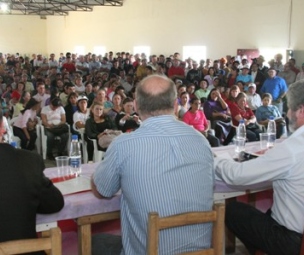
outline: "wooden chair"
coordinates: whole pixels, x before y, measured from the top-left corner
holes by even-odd
[[[56,227],[49,230],[49,236],[45,237],[38,238],[32,239],[26,239],[10,241],[0,243],[0,255],[7,255],[20,254],[40,251],[49,250],[51,251],[50,255],[61,255],[62,253],[62,243],[61,232],[60,228]]]
[[[113,212],[103,213],[94,215],[86,216],[81,217],[76,220],[78,227],[78,254],[81,255],[91,255],[92,246],[91,245],[91,239],[92,235],[91,230],[91,224],[108,221],[110,220],[119,219],[120,217],[120,211],[115,211]]]
[[[212,248],[193,252],[184,253],[184,255],[190,254],[195,255],[223,255],[224,226],[224,222],[225,208],[224,204],[215,204],[213,211],[199,212],[190,212],[171,216],[160,218],[156,212],[149,213],[148,224],[148,242],[147,255],[157,255],[158,253],[159,231],[163,229],[178,227],[186,225],[200,224],[209,222],[213,222],[212,241]]]

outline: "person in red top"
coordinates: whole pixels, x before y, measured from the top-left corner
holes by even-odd
[[[76,68],[74,63],[72,62],[71,57],[72,56],[67,56],[66,61],[62,66],[62,69],[66,69],[69,73],[72,73],[76,71]]]
[[[247,106],[247,97],[245,93],[241,92],[240,92],[236,98],[236,103],[232,105],[230,109],[232,118],[232,122],[234,126],[238,126],[240,120],[243,119],[245,123],[246,127],[246,135],[249,142],[259,140],[259,135],[262,131],[256,123],[256,118],[254,114],[251,109]]]
[[[183,79],[185,78],[185,72],[184,67],[183,69],[180,65],[180,60],[176,59],[174,59],[173,62],[173,64],[168,71],[168,77],[172,79],[176,78]]]
[[[194,98],[193,97],[190,101],[190,105],[191,105],[190,109],[184,114],[183,118],[183,122],[194,127],[196,130],[202,133],[207,139],[212,147],[216,147],[220,146],[220,142],[218,138],[212,135],[207,132],[209,129],[209,124],[203,111],[200,109],[201,103],[200,99]]]

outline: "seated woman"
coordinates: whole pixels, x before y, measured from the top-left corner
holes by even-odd
[[[38,121],[36,117],[37,113],[40,109],[40,102],[33,98],[31,98],[23,110],[22,110],[14,123],[13,129],[14,135],[20,138],[21,142],[21,148],[23,149],[30,150],[34,150],[35,148],[35,143],[37,138],[36,129],[36,125]]]
[[[139,127],[141,123],[141,121],[139,118],[138,114],[135,112],[134,111],[134,104],[133,99],[129,98],[125,98],[123,102],[123,111],[118,114],[117,115],[115,119],[116,127],[117,125],[118,130],[120,130],[124,133],[133,131]]]
[[[3,111],[0,107],[0,143],[10,143],[12,142],[12,138],[13,134],[11,129],[8,123],[7,119],[4,115]]]
[[[114,123],[115,121],[115,119],[118,113],[119,114],[122,110],[122,105],[121,107],[122,99],[122,98],[120,94],[114,94],[112,98],[113,107],[109,110],[107,114],[111,119]]]
[[[211,128],[215,130],[215,136],[221,140],[225,139],[229,133],[231,127],[230,122],[231,120],[230,111],[227,104],[222,98],[220,92],[215,88],[211,90],[206,102],[204,103],[204,107],[203,107],[206,118],[211,121]]]
[[[66,124],[66,118],[65,111],[61,104],[61,100],[57,97],[53,97],[50,102],[50,105],[43,107],[41,113],[41,117],[42,123],[45,128],[45,133],[47,137],[47,158],[54,161],[53,150],[55,139],[55,137],[60,137],[60,141],[57,147],[59,157],[60,156],[64,155],[66,151],[67,143],[69,135],[69,130]]]
[[[236,85],[234,85],[230,88],[228,97],[225,101],[227,104],[229,108],[230,110],[231,108],[235,103],[235,101],[237,96],[240,92],[240,90],[238,86]]]
[[[189,96],[188,92],[183,92],[180,97],[180,103],[178,105],[177,112],[177,116],[179,120],[183,120],[183,115],[189,110],[190,106],[189,100]]]
[[[256,115],[257,121],[260,125],[264,125],[267,128],[270,116],[273,116],[276,122],[276,138],[278,139],[285,133],[286,129],[286,123],[284,119],[276,106],[272,105],[271,106],[272,100],[272,95],[268,93],[264,93],[262,97],[262,106],[258,107],[256,111]]]
[[[90,114],[90,118],[86,120],[85,127],[85,133],[87,138],[98,140],[103,134],[104,136],[104,131],[107,129],[115,130],[117,129],[115,123],[108,116],[104,114],[104,108],[103,104],[96,102],[92,104]],[[88,160],[91,161],[93,160],[94,147],[92,141],[87,139],[87,144]],[[105,151],[107,149],[101,148],[98,146],[99,150],[101,150]]]
[[[219,139],[212,135],[207,132],[209,128],[209,125],[207,120],[203,111],[200,110],[201,103],[199,99],[195,98],[191,99],[190,102],[191,108],[185,113],[183,117],[183,121],[197,130],[203,134],[207,139],[212,147],[216,147],[220,146],[220,142]]]
[[[232,105],[231,109],[232,122],[234,126],[238,126],[240,120],[243,119],[245,123],[246,129],[246,135],[249,142],[259,140],[259,135],[262,131],[256,123],[256,118],[254,114],[251,109],[247,106],[247,97],[245,93],[241,92],[240,92],[236,98],[236,104]]]

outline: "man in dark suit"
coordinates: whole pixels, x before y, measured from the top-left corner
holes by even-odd
[[[266,78],[266,76],[260,71],[257,63],[253,63],[251,66],[251,70],[249,74],[252,76],[253,83],[257,84],[256,85],[256,91],[258,94]]]
[[[0,173],[0,242],[11,240],[34,238],[36,237],[36,213],[46,214],[58,212],[63,208],[64,204],[63,196],[60,192],[52,183],[49,179],[44,176],[43,171],[45,167],[42,157],[33,152],[17,149],[6,143],[0,143],[0,163],[1,161]],[[33,253],[36,254],[45,254],[43,253]]]

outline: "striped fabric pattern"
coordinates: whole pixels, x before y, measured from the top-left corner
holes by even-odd
[[[144,121],[139,129],[129,134],[123,134],[112,142],[105,155],[105,159],[98,166],[94,175],[94,181],[100,193],[106,197],[111,197],[120,189],[122,190],[121,207],[123,249],[122,254],[146,254],[147,222],[148,213],[156,210],[162,217],[185,212],[211,210],[213,203],[214,174],[213,167],[213,156],[208,142],[205,137],[191,127],[177,120],[171,115],[164,116],[152,117]],[[204,224],[171,229],[162,231],[160,237],[160,254],[176,254],[210,246],[211,236],[211,224]]]

